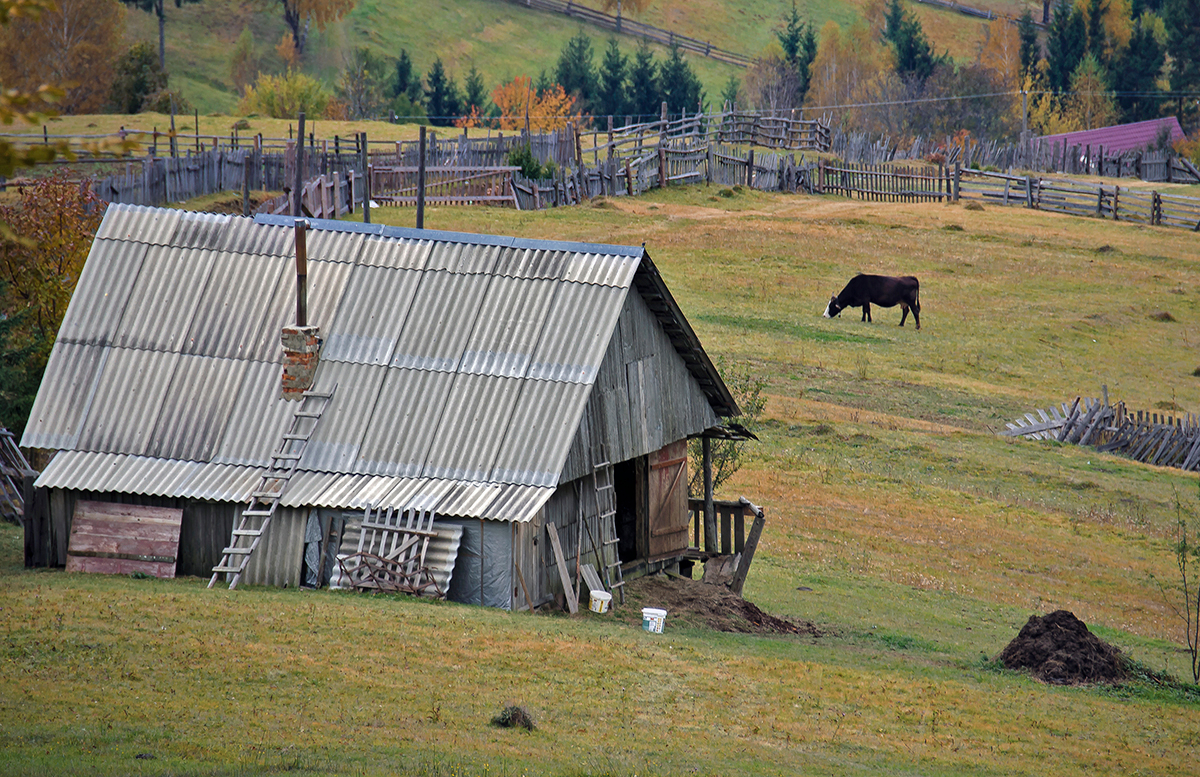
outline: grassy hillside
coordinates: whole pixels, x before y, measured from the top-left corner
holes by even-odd
[[[1200,295],[1191,233],[1014,209],[870,203],[689,187],[555,211],[431,208],[425,223],[434,228],[646,246],[711,355],[766,380],[769,399],[760,442],[722,497],[745,495],[767,508],[768,521],[745,595],[770,613],[816,622],[821,637],[720,634],[668,615],[666,634],[649,636],[636,627],[636,603],[612,617],[520,615],[398,598],[258,589],[208,592],[201,580],[151,581],[22,570],[18,531],[0,526],[0,774],[197,774],[249,773],[486,775],[869,774],[1192,775],[1200,739],[1200,692],[1142,680],[1117,688],[1046,687],[992,661],[1030,615],[1067,607],[1148,670],[1185,675],[1184,633],[1153,579],[1172,580],[1169,532],[1178,510],[1198,511],[1197,475],[1140,465],[1082,448],[1011,440],[992,433],[1018,414],[1107,386],[1135,408],[1200,411]],[[923,329],[897,328],[898,310],[877,310],[875,323],[819,317],[830,294],[859,271],[915,273],[922,282]],[[509,702],[529,706],[539,726],[531,733],[494,729],[487,721]],[[372,220],[411,226],[412,210],[377,209]]]
[[[346,20],[311,35],[309,68],[332,84],[342,66],[345,52],[364,43],[393,58],[406,48],[423,74],[439,55],[460,84],[472,63],[483,73],[488,90],[521,74],[536,77],[541,70],[551,71],[565,42],[581,28],[594,39],[597,65],[608,34],[559,15],[542,13],[497,0],[433,0],[421,3],[404,0],[360,0]],[[229,54],[244,25],[252,29],[266,70],[278,73],[283,64],[273,50],[285,29],[277,3],[262,7],[237,0],[205,0],[201,3],[167,8],[167,60],[173,83],[204,112],[231,112],[236,102],[229,76]],[[715,0],[656,0],[638,20],[753,56],[774,40],[774,33],[791,4],[782,0],[748,0],[734,3]],[[950,11],[912,4],[933,45],[961,59],[973,57],[985,22]],[[820,29],[829,19],[847,26],[875,0],[802,0],[796,5],[803,17]],[[715,101],[731,75],[739,75],[739,69],[691,54],[687,55],[711,99]],[[157,41],[157,22],[150,14],[132,10],[127,15],[127,38]],[[1024,0],[978,0],[976,6],[1019,15]],[[638,40],[625,35],[621,40],[623,52],[633,53]],[[586,0],[584,4],[601,8],[597,0]],[[657,49],[660,61],[666,52]]]

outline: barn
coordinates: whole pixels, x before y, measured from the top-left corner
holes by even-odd
[[[420,560],[449,599],[511,609],[536,607],[564,592],[564,563],[575,574],[577,558],[614,573],[671,566],[684,556],[689,543],[686,440],[731,435],[723,420],[738,414],[738,407],[643,247],[567,243],[269,216],[249,218],[112,204],[105,215],[57,338],[21,444],[54,453],[36,482],[41,513],[26,521],[27,564],[66,564],[74,516],[82,505],[115,503],[181,511],[175,574],[207,576],[222,567],[248,507],[301,416],[316,416],[240,577],[246,583],[282,586],[337,584],[346,576],[338,561],[361,547],[370,525],[428,519]],[[313,396],[322,398],[319,412],[304,413]]]

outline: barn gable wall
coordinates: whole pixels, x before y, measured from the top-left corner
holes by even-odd
[[[627,297],[592,390],[580,425],[574,439],[558,482],[563,483],[591,473],[592,469],[591,451],[593,435],[600,434],[606,443],[610,462],[626,461],[658,450],[668,444],[701,432],[720,423],[707,397],[649,308],[639,294],[631,292]]]

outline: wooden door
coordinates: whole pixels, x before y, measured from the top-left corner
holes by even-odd
[[[687,440],[680,440],[648,455],[649,467],[649,498],[650,558],[655,559],[681,554],[688,546],[687,455]]]

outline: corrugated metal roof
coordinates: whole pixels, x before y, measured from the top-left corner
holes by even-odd
[[[639,263],[643,249],[537,241],[309,220],[308,318],[325,340],[314,387],[339,386],[284,497],[284,505],[358,509],[369,504],[438,510],[448,515],[527,521],[552,493]],[[280,398],[280,329],[295,320],[294,219],[283,217],[240,218],[114,205],[107,211],[51,358],[22,444],[62,450],[43,477],[54,486],[227,501],[246,500],[297,406]]]
[[[93,244],[89,256],[94,254],[102,257],[95,261],[86,262],[58,335],[59,342],[84,343],[98,345],[111,344],[124,313],[131,290],[129,280],[137,278],[148,249],[147,244],[98,238]]]
[[[1176,116],[1167,117],[1101,128],[1044,136],[1033,141],[1036,145],[1062,146],[1064,142],[1069,146],[1091,146],[1093,154],[1098,154],[1101,146],[1107,154],[1120,151],[1139,150],[1155,147],[1161,135],[1165,135],[1169,144],[1186,138]]]

